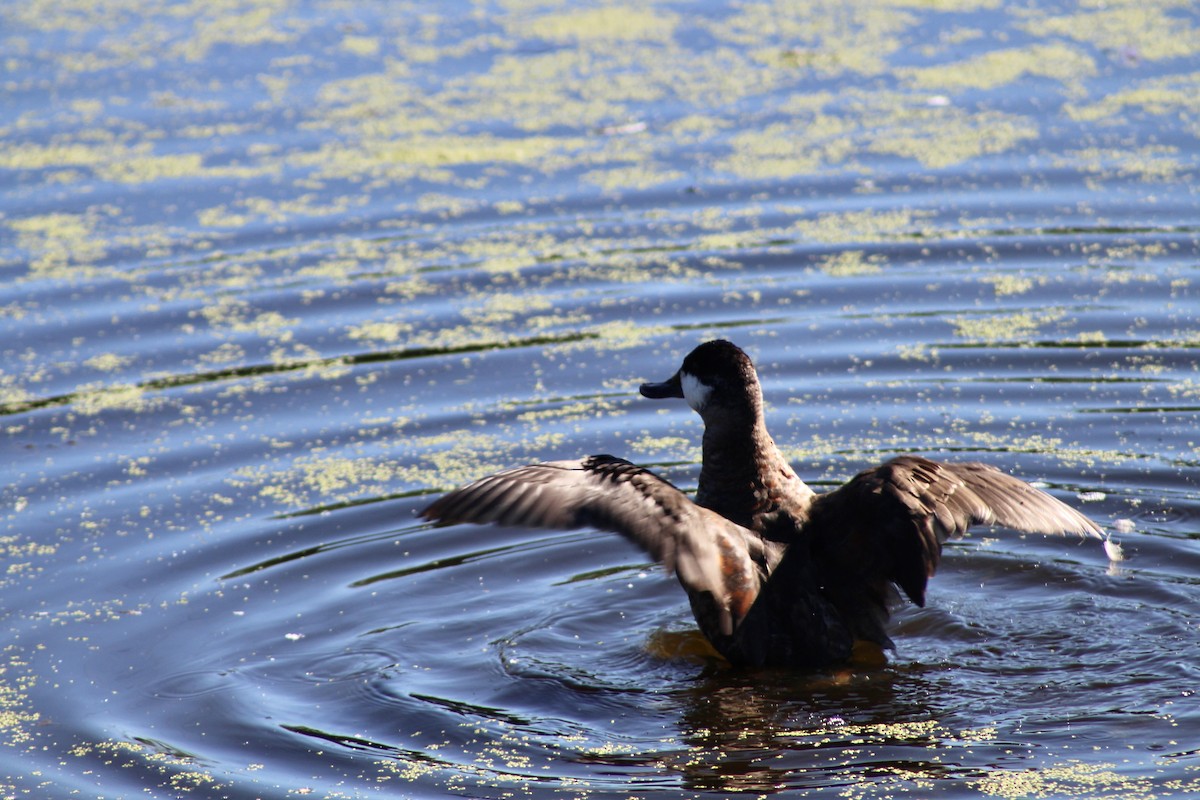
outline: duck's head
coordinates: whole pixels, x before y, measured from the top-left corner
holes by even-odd
[[[665,382],[641,384],[640,391],[643,396],[654,399],[669,398],[683,398],[707,423],[716,419],[748,415],[752,418],[761,413],[761,391],[755,369],[751,360],[739,347],[726,340],[713,340],[700,345],[686,356],[680,369]]]

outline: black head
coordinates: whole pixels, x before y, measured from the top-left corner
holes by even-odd
[[[643,396],[655,399],[672,397],[685,399],[692,408],[703,415],[705,410],[714,405],[726,408],[737,408],[748,404],[751,411],[755,408],[760,397],[757,375],[751,360],[739,347],[726,340],[713,340],[696,347],[684,360],[678,372],[667,381],[643,384],[640,389]]]

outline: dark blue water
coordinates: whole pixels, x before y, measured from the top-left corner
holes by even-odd
[[[1194,791],[1200,771],[1200,488],[1200,384],[1197,15],[1188,5],[783,3],[515,4],[422,3],[0,6],[5,71],[0,139],[0,403],[8,463],[0,496],[4,640],[0,670],[2,797],[717,797],[802,790],[817,796],[1166,797]],[[981,530],[949,547],[925,608],[897,610],[890,660],[814,674],[736,672],[702,657],[686,600],[674,581],[615,535],[424,525],[414,514],[442,490],[505,466],[604,451],[626,456],[691,489],[698,473],[700,421],[684,406],[639,398],[637,384],[668,377],[691,346],[718,335],[743,344],[760,366],[771,429],[803,478],[822,490],[897,452],[997,464],[1081,508],[1121,539],[1128,559],[1111,564],[1097,543]]]

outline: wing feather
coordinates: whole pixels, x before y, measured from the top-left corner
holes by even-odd
[[[698,616],[710,612],[716,616],[710,623],[725,636],[729,636],[751,605],[765,576],[757,564],[762,562],[761,542],[754,533],[696,504],[670,483],[626,460],[606,455],[596,455],[577,460],[539,463],[503,470],[445,494],[420,513],[440,525],[463,523],[489,523],[563,529],[589,526],[620,533],[675,573],[692,600],[702,627],[707,623]]]
[[[922,606],[927,582],[938,568],[943,542],[977,524],[998,525],[1032,533],[1088,535],[1103,539],[1103,531],[1089,518],[1048,494],[987,464],[977,463],[945,464],[914,456],[902,456],[862,472],[838,489],[815,499],[803,532],[814,542],[814,553],[839,574],[852,575],[863,584],[879,587],[891,581],[899,586],[912,601]]]

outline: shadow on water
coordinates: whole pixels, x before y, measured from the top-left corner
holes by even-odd
[[[603,797],[654,787],[702,791],[771,794],[787,790],[867,787],[879,780],[962,781],[980,777],[990,765],[969,750],[989,735],[946,728],[946,711],[937,702],[943,670],[874,666],[809,675],[781,672],[744,673],[694,658],[663,661],[644,652],[625,662],[624,686],[545,660],[537,668],[508,672],[516,681],[501,691],[507,708],[404,689],[389,669],[368,678],[369,693],[391,710],[389,719],[362,710],[355,715],[360,720],[376,717],[376,734],[340,732],[336,726],[284,723],[281,729],[351,756],[358,754],[422,781],[469,773],[500,787],[529,782],[555,792],[577,785]],[[1016,761],[1024,746],[992,737],[986,744],[990,759]],[[492,740],[491,757],[481,760],[472,732]],[[550,757],[557,763],[556,774],[541,773],[535,766]],[[653,726],[631,716],[635,710],[654,719]],[[641,681],[658,685],[651,690],[635,684]],[[680,634],[684,639],[699,635],[691,631]],[[423,738],[435,746],[413,744]]]
[[[771,793],[787,789],[862,786],[881,776],[928,780],[969,777],[978,774],[979,767],[960,767],[937,757],[954,735],[932,721],[939,718],[938,708],[928,700],[935,686],[920,676],[883,669],[862,671],[848,670],[817,676],[774,673],[744,675],[731,673],[702,680],[686,692],[680,722],[682,739],[692,752],[708,756],[686,759],[673,766],[681,772],[685,787],[698,790]]]

